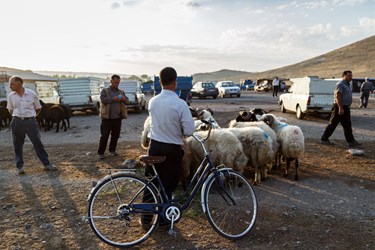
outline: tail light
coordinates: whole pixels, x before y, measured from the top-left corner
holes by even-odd
[[[307,106],[310,106],[311,98],[311,96],[309,96],[307,102]]]
[[[88,102],[91,103],[92,103],[92,97],[90,96],[88,96]]]

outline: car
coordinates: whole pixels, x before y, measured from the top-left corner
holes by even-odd
[[[212,82],[198,82],[194,84],[192,89],[191,90],[192,97],[194,97],[205,98],[210,96],[214,98],[212,99],[216,99],[219,93],[218,90]]]
[[[240,97],[241,93],[241,91],[240,89],[234,82],[230,81],[220,81],[216,83],[216,88],[218,88],[219,94],[223,98],[227,96],[231,97],[233,95]]]
[[[254,82],[252,80],[248,79],[244,80],[241,80],[240,86],[241,84],[241,90],[247,90],[245,91],[254,90]]]
[[[292,84],[290,88],[288,93],[284,93],[279,96],[279,103],[281,112],[285,113],[286,111],[290,111],[295,112],[298,119],[303,119],[305,115],[310,113],[325,114],[330,114],[334,97],[333,92],[337,81],[328,81],[320,78],[316,76],[309,76],[302,78],[292,78],[291,80]]]
[[[266,80],[254,86],[254,90],[256,91],[263,92],[267,92],[271,90],[272,90],[272,84],[271,84]]]

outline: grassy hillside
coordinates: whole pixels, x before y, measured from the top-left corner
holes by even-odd
[[[322,55],[298,63],[267,71],[254,73],[239,71],[234,71],[228,70],[209,73],[193,74],[194,81],[213,80],[211,81],[224,80],[231,80],[238,82],[242,79],[248,79],[271,78],[278,76],[284,78],[302,77],[310,75],[315,75],[321,77],[329,78],[331,77],[340,78],[343,71],[349,69],[353,71],[354,77],[375,77],[375,35],[362,40]]]

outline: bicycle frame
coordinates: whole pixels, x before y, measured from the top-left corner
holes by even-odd
[[[143,213],[147,212],[152,213],[159,214],[164,217],[163,213],[160,211],[164,211],[167,206],[174,205],[178,205],[181,211],[182,211],[188,208],[196,194],[210,175],[210,173],[215,175],[218,177],[217,167],[215,167],[210,157],[210,155],[203,142],[209,137],[201,138],[195,135],[192,136],[200,142],[202,147],[204,151],[204,157],[200,165],[194,175],[189,185],[182,195],[175,199],[169,199],[159,176],[154,166],[152,165],[153,170],[156,175],[149,179],[145,187],[142,188],[135,196],[133,200],[139,195],[141,195],[147,187],[152,186],[151,188],[155,188],[154,183],[155,179],[160,188],[158,192],[162,198],[162,203],[152,204],[143,203],[135,204],[129,203],[129,208],[132,208],[134,213]],[[223,188],[224,192],[229,198],[233,202],[234,202],[231,196]],[[185,198],[187,198],[185,202],[182,204],[179,203]],[[224,184],[220,181],[220,187]]]

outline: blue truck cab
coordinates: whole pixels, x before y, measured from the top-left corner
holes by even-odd
[[[177,86],[175,91],[178,96],[183,100],[186,101],[189,106],[190,106],[192,96],[191,94],[192,84],[192,80],[193,80],[192,76],[178,76],[177,79]],[[154,96],[158,95],[161,91],[162,90],[160,82],[160,78],[158,76],[154,76]]]

